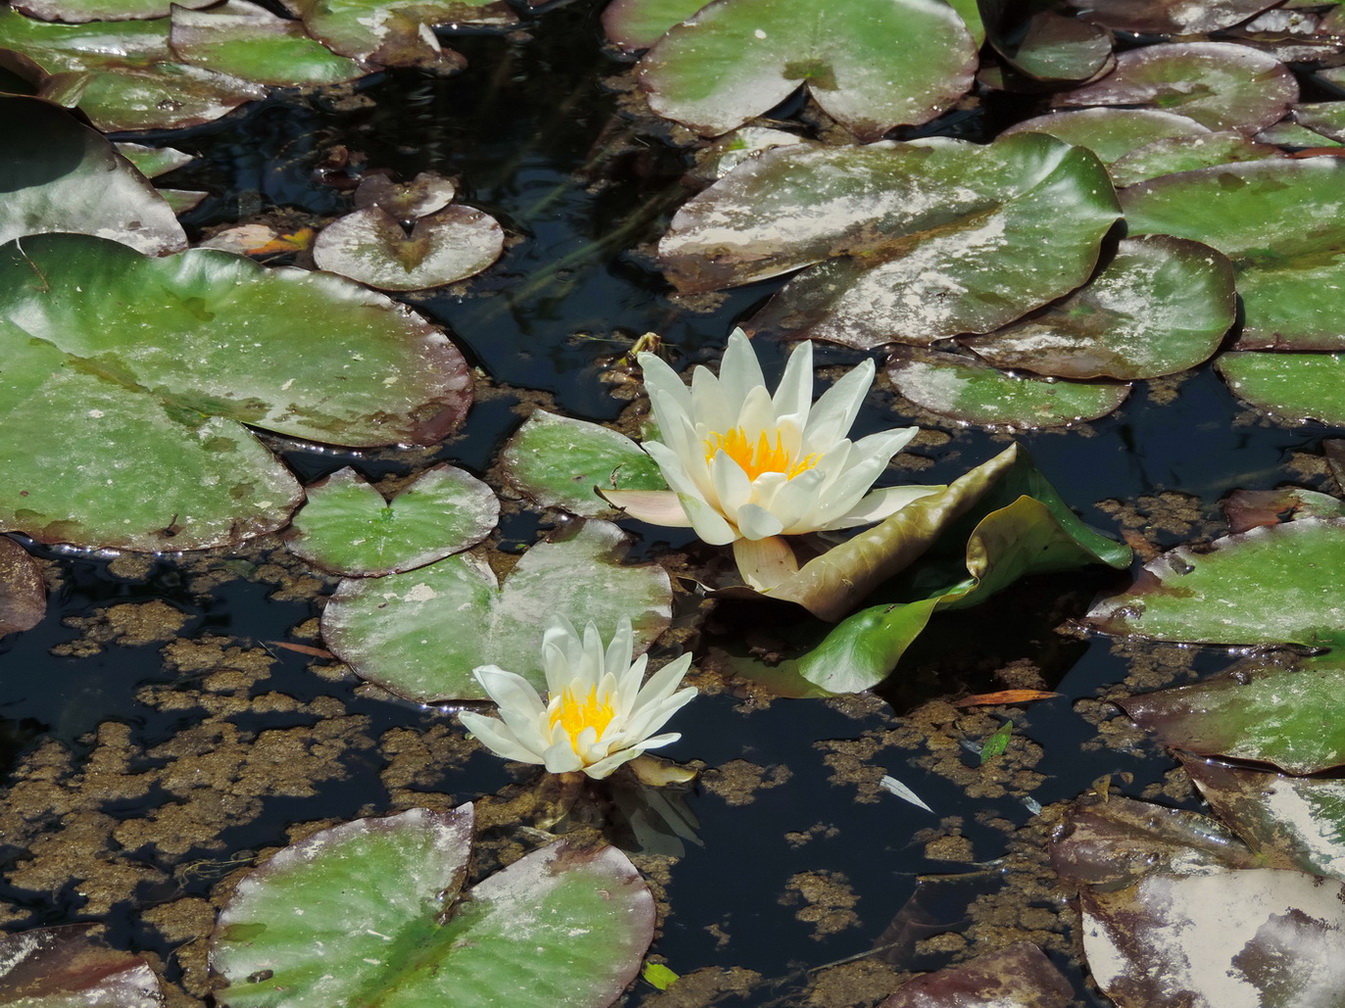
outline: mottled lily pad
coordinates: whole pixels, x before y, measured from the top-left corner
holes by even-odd
[[[68,111],[38,98],[0,97],[0,135],[8,138],[0,148],[0,243],[25,235],[61,231],[75,231],[113,238],[149,255],[177,251],[187,247],[186,235],[171,209],[146,179],[120,156],[101,134],[82,125]]]
[[[434,172],[421,172],[410,183],[398,183],[384,175],[371,174],[362,179],[352,195],[356,209],[379,206],[397,220],[407,222],[433,214],[449,205],[457,192],[453,181]]]
[[[40,622],[46,612],[46,589],[41,569],[23,548],[10,538],[0,536],[0,635],[29,630]]]
[[[1228,43],[1196,42],[1144,47],[1120,54],[1114,71],[1100,80],[1056,97],[1057,106],[1126,106],[1179,112],[1214,130],[1234,129],[1253,132],[1283,118],[1298,98],[1298,86],[1289,70],[1275,58],[1243,46]]]
[[[194,156],[170,147],[152,147],[140,144],[127,142],[119,142],[112,145],[116,151],[128,160],[142,174],[148,178],[154,178],[184,166],[194,160]]]
[[[696,293],[741,284],[807,266],[749,323],[752,330],[771,329],[867,348],[894,341],[923,344],[961,333],[990,331],[1084,283],[1096,263],[1100,240],[1119,215],[1105,170],[1092,153],[1038,133],[1006,137],[987,147],[949,140],[873,144],[862,148],[779,148],[743,165],[684,205],[659,247],[660,258],[675,285]]]
[[[1236,131],[1213,131],[1193,138],[1169,138],[1157,140],[1117,159],[1109,168],[1114,183],[1118,188],[1131,186],[1163,175],[1189,171],[1216,165],[1285,157],[1284,151],[1268,143],[1258,142]]]
[[[1106,30],[1088,19],[1068,17],[1051,10],[1040,10],[1021,22],[1016,16],[1011,31],[1003,30],[1005,3],[1001,0],[980,0],[989,42],[1013,70],[1036,80],[1059,81],[1081,81],[1090,79],[1102,71],[1112,59],[1111,37]]]
[[[594,490],[667,490],[667,485],[657,465],[635,442],[616,431],[597,424],[538,410],[520,427],[501,453],[501,465],[510,484],[542,507],[560,507],[576,515],[592,516],[614,511]]]
[[[470,376],[464,359],[443,334],[384,297],[327,274],[264,267],[227,253],[197,249],[153,260],[123,245],[83,234],[34,235],[0,248],[0,334],[7,364],[0,378],[0,417],[7,432],[0,465],[7,477],[0,493],[0,524],[42,540],[137,549],[190,549],[231,542],[282,526],[301,495],[293,478],[242,425],[249,424],[292,436],[358,446],[401,442],[434,443],[458,425],[470,402]]]
[[[368,69],[357,61],[335,54],[307,35],[299,23],[277,17],[261,7],[241,0],[227,1],[204,12],[177,7],[173,9],[169,42],[172,50],[184,61],[259,83],[280,86],[306,86],[337,83],[352,80],[364,75]]]
[[[1314,420],[1337,426],[1345,425],[1345,356],[1339,354],[1234,352],[1218,357],[1217,366],[1234,392],[1258,408],[1284,421],[1295,422]]]
[[[1129,384],[1096,383],[1020,377],[991,368],[965,357],[941,352],[925,351],[896,357],[886,366],[886,375],[900,394],[929,411],[980,425],[1001,425],[1024,429],[1062,425],[1103,416],[1120,406],[1130,391]]]
[[[1236,302],[1233,265],[1220,253],[1203,244],[1162,235],[1122,240],[1108,265],[1084,287],[1030,317],[984,337],[963,340],[979,356],[996,367],[1067,378],[1107,377],[1128,380],[1156,377],[1192,368],[1212,356],[1235,319]]]
[[[361,819],[324,830],[284,849],[244,878],[221,914],[211,947],[211,964],[229,983],[215,998],[226,1008],[322,1008],[366,1002],[374,990],[379,1000],[410,1005],[462,1003],[466,990],[474,1003],[536,1008],[607,1008],[634,977],[653,934],[655,915],[652,895],[629,860],[612,846],[585,848],[562,841],[531,852],[462,894],[471,847],[471,805],[442,814],[418,808],[385,819]]]
[[[1345,101],[1333,101],[1331,102],[1304,103],[1294,106],[1293,119],[1299,124],[1332,140],[1345,141]]]
[[[651,47],[673,26],[689,19],[706,5],[707,0],[612,0],[603,11],[602,22],[606,36],[624,50],[630,52]]]
[[[291,551],[328,571],[355,576],[379,577],[420,567],[476,545],[497,525],[500,503],[487,485],[459,468],[442,465],[433,467],[388,500],[350,468],[341,469],[307,491],[307,503],[292,519],[297,535],[286,543]]]
[[[1332,655],[1296,663],[1272,659],[1249,659],[1227,674],[1196,684],[1123,699],[1120,703],[1130,717],[1170,746],[1199,754],[1265,762],[1299,775],[1345,765],[1345,728],[1337,715],[1341,690],[1345,688],[1345,666]]]
[[[499,0],[283,0],[288,10],[301,19],[308,33],[337,53],[362,61],[388,66],[419,66],[443,71],[462,67],[466,62],[458,53],[441,48],[432,28],[439,25],[459,25],[486,26],[514,24],[517,19],[507,5]]]
[[[1227,1008],[1238,1005],[1284,1008],[1325,1008],[1339,1003],[1340,990],[1345,989],[1345,960],[1339,956],[1339,935],[1345,927],[1345,885],[1302,873],[1267,868],[1202,875],[1177,876],[1151,875],[1132,887],[1114,892],[1086,890],[1081,894],[1083,945],[1094,981],[1121,1008],[1144,1008],[1181,1003],[1186,1008]]]
[[[1345,645],[1345,603],[1337,574],[1345,560],[1345,519],[1307,518],[1216,540],[1210,552],[1196,553],[1182,546],[1147,564],[1132,590],[1104,600],[1089,613],[1088,620],[1102,632],[1174,641],[1238,645],[1297,644],[1316,647]]]
[[[403,291],[441,286],[474,275],[491,265],[503,251],[504,235],[499,223],[492,217],[468,206],[454,205],[417,219],[409,230],[380,206],[373,205],[339,218],[320,232],[312,248],[314,262],[319,268],[347,276],[381,289]]]
[[[1274,4],[1265,0],[1202,0],[1198,4],[1186,0],[1087,0],[1087,12],[1090,19],[1114,29],[1144,33],[1185,35],[1206,34],[1241,23]]]
[[[47,21],[75,23],[152,19],[167,17],[174,6],[186,9],[196,9],[208,6],[218,0],[120,0],[16,0],[11,5],[17,10],[31,17]]]
[[[30,19],[5,6],[0,9],[0,49],[11,49],[23,55],[25,67],[37,69],[32,82],[41,86],[41,94],[66,106],[79,105],[98,129],[108,131],[173,128],[213,121],[245,102],[265,97],[265,87],[217,71],[184,63],[174,55],[168,45],[169,19],[76,25],[56,24]]]
[[[1298,160],[1286,159],[1223,165],[1162,177],[1122,190],[1121,198],[1131,235],[1154,232],[1198,240],[1223,252],[1234,264],[1245,316],[1239,347],[1246,349],[1328,350],[1345,349],[1345,329],[1338,321],[1345,316],[1345,286],[1339,282],[1345,262],[1345,165],[1337,158],[1319,157]]]
[[[164,1004],[159,982],[145,959],[109,948],[91,935],[97,925],[78,924],[38,929],[0,936],[0,1004],[9,1008],[158,1008]]]
[[[1089,148],[1106,164],[1159,139],[1176,138],[1188,140],[1211,134],[1210,129],[1185,116],[1149,109],[1107,108],[1092,108],[1073,111],[1057,112],[1028,119],[1012,126],[1001,135],[1029,132],[1046,133],[1068,143]]]
[[[1020,1008],[1067,1008],[1074,1003],[1074,988],[1038,947],[1028,942],[1018,942],[1004,948],[978,956],[957,966],[923,975],[905,984],[894,994],[880,1004],[878,1008],[990,1008],[995,1005],[1016,1006]]]
[[[321,626],[326,645],[361,676],[411,699],[426,703],[458,699],[486,699],[471,671],[478,666],[493,663],[527,678],[540,689],[544,688],[540,646],[544,624],[552,614],[562,614],[581,627],[592,619],[609,639],[623,616],[632,619],[638,648],[646,648],[670,623],[670,579],[660,566],[620,564],[622,533],[613,524],[589,520],[567,540],[540,543],[527,551],[501,587],[488,565],[471,554],[453,556],[417,570],[378,579],[343,580],[324,611]]]
[[[774,0],[718,0],[669,30],[641,60],[637,77],[655,111],[708,135],[720,135],[767,111],[805,83],[816,103],[863,140],[874,140],[896,125],[923,123],[939,115],[970,88],[976,63],[975,46],[961,17],[947,4],[933,0],[799,0],[783,6]]]

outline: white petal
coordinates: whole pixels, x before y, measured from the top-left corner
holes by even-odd
[[[466,729],[478,739],[488,749],[505,759],[536,764],[544,762],[541,753],[534,751],[510,733],[500,721],[483,715],[465,711],[458,714],[459,719]]]
[[[739,571],[747,585],[758,591],[767,591],[798,573],[799,566],[792,547],[779,535],[757,539],[744,538],[733,542],[734,557]]]
[[[689,651],[669,663],[652,676],[639,691],[633,710],[636,713],[663,702],[672,694],[690,667],[692,656]],[[694,688],[688,687],[694,696]]]
[[[780,535],[783,530],[783,525],[775,516],[758,505],[750,503],[738,509],[736,518],[740,535],[745,538],[759,540]]]
[[[634,650],[634,639],[632,625],[629,616],[623,615],[618,622],[617,628],[605,652],[604,669],[607,674],[620,678],[632,665]]]
[[[690,414],[695,428],[724,431],[736,422],[740,400],[728,395],[722,382],[705,367],[699,365],[693,372],[690,394],[691,409]]]
[[[691,412],[691,400],[689,392],[681,377],[665,362],[655,354],[642,353],[636,358],[642,370],[643,380],[647,390],[651,393],[657,392],[663,394],[685,415]]]
[[[719,377],[726,399],[731,403],[744,401],[752,387],[764,387],[765,380],[758,360],[750,341],[739,327],[730,335],[721,363]]]
[[[828,388],[812,407],[805,430],[805,444],[808,451],[825,450],[829,444],[846,436],[872,383],[875,371],[873,362],[867,359]]]
[[[736,519],[736,510],[751,499],[751,484],[745,472],[740,465],[723,451],[718,451],[710,461],[709,473],[720,509],[726,518]]]
[[[583,768],[583,762],[571,744],[569,738],[565,736],[547,748],[542,755],[542,762],[548,772],[555,773],[567,773]]]
[[[619,767],[640,755],[644,749],[638,747],[627,749],[623,749],[611,754],[596,762],[583,768],[584,773],[592,779],[598,780],[606,778]]]
[[[769,393],[763,385],[757,385],[748,390],[744,397],[734,425],[742,428],[750,444],[755,445],[762,431],[767,434],[768,443],[774,445],[778,425],[776,412]]]
[[[650,524],[668,527],[691,527],[691,522],[676,493],[672,491],[630,491],[611,490],[602,492],[601,496],[614,506],[624,511],[628,516]]]
[[[887,454],[888,461],[902,450],[919,432],[919,427],[897,428],[869,435],[854,443],[854,450],[857,455],[880,455]]]
[[[783,376],[772,399],[777,417],[807,416],[811,403],[814,384],[813,367],[813,344],[806,340],[799,343],[790,355]]]
[[[502,709],[527,717],[539,718],[545,709],[535,688],[521,676],[492,665],[477,667],[472,673],[493,701]]]
[[[818,531],[850,528],[883,520],[915,500],[940,493],[947,488],[943,486],[900,486],[874,489],[848,512],[819,527]]]

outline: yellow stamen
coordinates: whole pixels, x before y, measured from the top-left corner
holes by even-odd
[[[818,459],[817,454],[810,454],[796,461],[782,444],[782,435],[777,429],[773,446],[766,432],[762,431],[756,443],[750,443],[743,427],[736,427],[724,434],[714,433],[704,441],[707,462],[711,461],[719,451],[723,451],[743,469],[750,481],[765,473],[781,473],[791,479],[814,467]]]
[[[593,727],[599,737],[615,715],[610,695],[606,694],[599,698],[596,687],[591,687],[586,697],[579,698],[572,687],[567,687],[563,692],[560,703],[550,714],[549,722],[552,729],[559,723],[570,738],[575,751],[582,756],[578,749],[578,738],[585,728]]]

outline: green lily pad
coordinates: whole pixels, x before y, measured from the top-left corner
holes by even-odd
[[[512,25],[518,20],[502,0],[282,0],[289,12],[301,19],[307,32],[337,53],[362,61],[387,66],[418,66],[441,71],[461,68],[466,62],[458,53],[442,49],[431,28],[438,25],[473,26]]]
[[[32,83],[40,85],[42,95],[67,106],[79,105],[97,128],[105,132],[173,128],[213,121],[245,102],[265,97],[266,91],[261,85],[219,72],[181,62],[168,47],[169,19],[76,25],[48,23],[27,18],[6,6],[0,9],[0,49],[14,50],[25,58],[24,65],[37,71]]]
[[[1118,188],[1131,186],[1163,175],[1191,171],[1216,165],[1286,157],[1279,148],[1268,143],[1257,142],[1236,131],[1208,132],[1192,139],[1170,138],[1157,140],[1117,159],[1109,168],[1114,183]]]
[[[1298,98],[1298,86],[1288,69],[1273,57],[1244,46],[1229,43],[1193,42],[1144,47],[1119,54],[1115,70],[1101,80],[1055,97],[1056,106],[1107,106],[1148,107],[1181,113],[1214,130],[1234,129],[1249,132],[1271,125],[1284,117]]]
[[[46,590],[42,570],[22,546],[9,538],[0,536],[0,636],[31,629],[41,621],[46,612]]]
[[[1249,659],[1228,674],[1193,685],[1127,698],[1118,702],[1133,720],[1158,736],[1165,745],[1204,755],[1265,762],[1297,775],[1345,765],[1345,729],[1337,715],[1341,691],[1345,686],[1345,667],[1331,655],[1295,664],[1269,659]]]
[[[99,925],[79,924],[37,929],[0,936],[0,1006],[7,1008],[159,1008],[165,1003],[156,975],[143,958],[109,948],[90,934]]]
[[[1013,376],[962,356],[932,351],[892,359],[885,371],[896,390],[909,400],[930,411],[975,424],[1011,426],[1022,429],[1058,426],[1102,416],[1117,408],[1129,394],[1129,384],[1106,384]]]
[[[1298,870],[1326,877],[1345,879],[1345,780],[1295,777],[1227,765],[1204,759],[1182,757],[1182,766],[1197,784],[1203,797],[1250,847],[1259,852],[1269,852]]]
[[[1282,147],[1309,148],[1333,148],[1342,146],[1341,142],[1330,139],[1299,124],[1285,120],[1257,132],[1254,136],[1257,141]]]
[[[1111,262],[1084,287],[1033,315],[987,336],[963,340],[978,356],[998,368],[1025,370],[1065,378],[1107,377],[1125,380],[1150,378],[1186,370],[1210,358],[1235,320],[1236,304],[1233,267],[1227,258],[1207,245],[1163,235],[1121,241]]]
[[[1088,615],[1091,624],[1105,633],[1139,636],[1162,640],[1239,645],[1296,644],[1315,647],[1345,645],[1345,622],[1341,618],[1342,598],[1337,574],[1345,560],[1345,519],[1306,518],[1215,540],[1211,551],[1197,554],[1182,546],[1149,563],[1131,591],[1101,601]]]
[[[1176,138],[1186,141],[1209,135],[1213,131],[1185,116],[1149,109],[1105,108],[1090,108],[1075,111],[1057,112],[1025,120],[1010,127],[1002,135],[1030,132],[1046,133],[1070,144],[1090,148],[1107,166],[1125,155],[1159,139]]]
[[[1009,5],[1002,0],[980,0],[979,4],[987,27],[987,37],[994,49],[1014,71],[1036,80],[1057,81],[1080,81],[1092,78],[1104,69],[1112,59],[1111,37],[1107,31],[1090,20],[1064,16],[1051,10],[1038,10],[1023,20],[1015,4],[1013,23],[1006,26],[1005,10]]]
[[[344,82],[363,76],[368,69],[357,61],[335,54],[307,35],[297,22],[280,18],[259,6],[239,0],[227,1],[206,11],[194,11],[174,6],[169,41],[172,50],[184,61],[258,83],[281,86],[306,86]]]
[[[1314,420],[1337,426],[1345,425],[1345,357],[1341,354],[1233,352],[1221,355],[1215,364],[1235,393],[1258,408],[1284,421],[1295,422]]]
[[[116,152],[129,161],[142,174],[148,178],[154,178],[184,166],[196,159],[194,156],[170,147],[151,147],[140,144],[127,142],[119,142],[112,145]]]
[[[58,231],[74,231],[110,237],[149,255],[177,251],[187,246],[185,233],[170,208],[147,180],[124,160],[101,134],[80,124],[68,111],[38,98],[0,97],[0,134],[8,138],[0,152],[0,243],[26,235]]]
[[[23,14],[46,21],[77,23],[166,18],[174,6],[186,9],[197,9],[208,6],[218,0],[97,0],[16,0],[10,5]]]
[[[987,147],[943,139],[852,148],[779,147],[743,165],[684,205],[659,247],[660,258],[672,281],[683,291],[701,292],[742,284],[806,266],[751,322],[751,329],[774,329],[864,348],[895,341],[923,344],[960,333],[990,331],[1084,283],[1097,261],[1100,240],[1119,215],[1105,169],[1092,153],[1038,133],[1006,137]]]
[[[1293,118],[1299,124],[1332,140],[1345,141],[1345,101],[1332,101],[1330,102],[1302,103],[1295,106],[1293,112]]]
[[[716,0],[685,21],[672,27],[641,60],[637,77],[654,111],[708,135],[720,135],[769,110],[803,84],[826,112],[864,140],[874,140],[896,125],[925,123],[939,115],[970,88],[976,63],[976,49],[961,17],[947,4],[933,0],[798,0],[785,6],[771,0]]]
[[[512,486],[543,507],[558,507],[586,518],[615,511],[594,490],[667,490],[667,485],[657,465],[634,441],[602,425],[537,410],[526,420],[501,452],[500,462],[506,478]]]
[[[396,218],[379,206],[370,206],[337,219],[320,232],[312,248],[314,263],[322,269],[341,274],[381,289],[403,291],[441,286],[474,275],[491,265],[503,251],[504,235],[499,223],[491,216],[467,206],[454,205],[417,219],[408,234]]]
[[[655,911],[650,891],[626,856],[609,846],[586,849],[562,841],[529,853],[460,895],[471,848],[471,805],[444,814],[417,808],[385,819],[361,819],[324,830],[282,850],[243,879],[221,915],[211,946],[211,965],[230,982],[215,995],[225,1008],[330,1008],[334,1005],[510,1004],[522,1008],[606,1008],[634,978],[653,934]]]
[[[382,578],[343,581],[323,611],[322,632],[328,647],[362,677],[420,703],[487,697],[470,672],[482,664],[494,664],[528,678],[540,691],[545,685],[541,662],[542,629],[549,615],[559,613],[580,627],[592,620],[609,640],[623,616],[632,619],[638,648],[646,648],[669,625],[671,590],[668,575],[658,566],[620,564],[622,534],[614,524],[589,520],[568,539],[541,543],[527,551],[501,587],[488,565],[471,554],[453,556],[417,570]]]
[[[858,692],[872,688],[888,676],[908,647],[924,630],[939,601],[935,598],[909,603],[897,603],[868,607],[848,617],[831,630],[821,644],[796,660],[781,663],[827,693],[836,694]]]
[[[420,567],[469,548],[484,539],[498,522],[499,503],[490,487],[461,469],[443,465],[432,467],[389,500],[349,468],[342,469],[307,490],[307,502],[292,520],[297,536],[287,541],[288,549],[325,570],[353,576],[379,577]]]
[[[1338,282],[1345,265],[1345,223],[1338,215],[1345,168],[1338,158],[1319,157],[1230,164],[1159,178],[1122,190],[1121,199],[1131,234],[1162,233],[1198,240],[1221,251],[1233,262],[1245,316],[1240,349],[1345,350],[1345,333],[1338,321],[1345,313],[1345,287]]]
[[[1088,0],[1088,18],[1113,29],[1142,33],[1188,35],[1205,34],[1237,25],[1275,4],[1266,0],[1203,0],[1199,3],[1191,3],[1187,0]]]
[[[623,50],[630,52],[651,47],[670,29],[680,23],[688,20],[706,5],[707,0],[612,0],[603,11],[602,22],[606,36]]]
[[[0,525],[43,540],[134,549],[193,549],[235,541],[283,525],[301,496],[295,480],[241,424],[338,444],[370,446],[396,442],[434,443],[458,425],[470,402],[470,374],[462,357],[443,334],[384,297],[327,274],[264,267],[228,253],[197,249],[162,258],[145,258],[122,244],[83,235],[35,235],[0,248],[0,336],[7,364],[0,379],[0,412],[7,435],[0,461],[7,478],[0,492]]]
[[[1094,981],[1120,1008],[1150,1008],[1181,1003],[1186,1008],[1226,1008],[1237,1005],[1271,1008],[1326,1008],[1339,1002],[1339,992],[1345,988],[1345,967],[1339,955],[1338,937],[1345,924],[1345,885],[1299,872],[1259,868],[1202,875],[1149,875],[1134,886],[1119,891],[1085,890],[1081,896],[1083,946]]]

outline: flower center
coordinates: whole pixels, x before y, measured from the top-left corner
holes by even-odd
[[[773,445],[766,432],[762,431],[755,442],[750,441],[742,427],[736,427],[726,433],[712,433],[704,442],[706,462],[711,461],[718,452],[722,451],[737,463],[745,472],[750,481],[765,473],[783,473],[787,479],[792,479],[815,466],[818,458],[815,453],[796,460],[788,449],[783,446],[782,434],[777,429]]]
[[[578,697],[571,686],[564,690],[559,705],[548,715],[551,728],[559,724],[568,735],[577,753],[582,756],[578,749],[578,738],[585,728],[592,727],[599,737],[615,716],[609,693],[599,697],[596,686],[591,688],[586,696]]]

